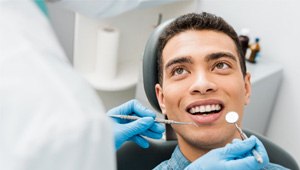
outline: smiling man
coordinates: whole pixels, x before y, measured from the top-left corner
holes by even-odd
[[[193,13],[179,17],[166,27],[159,40],[158,55],[158,71],[159,83],[155,85],[156,94],[162,113],[167,115],[168,119],[186,122],[193,122],[197,126],[191,125],[174,125],[172,126],[176,133],[178,141],[178,146],[175,150],[170,160],[164,162],[157,166],[156,169],[182,169],[188,166],[192,162],[206,154],[212,149],[224,147],[226,144],[230,143],[236,138],[240,139],[240,136],[234,126],[229,124],[225,120],[225,116],[227,112],[234,111],[238,113],[240,118],[238,124],[242,121],[244,106],[248,104],[251,92],[250,74],[246,72],[245,60],[238,39],[237,35],[233,28],[229,25],[221,18],[208,13],[197,14]],[[284,168],[270,163],[263,168],[267,169],[282,169]]]

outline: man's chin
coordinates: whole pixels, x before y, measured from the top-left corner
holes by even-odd
[[[231,142],[232,140],[229,136],[229,138],[222,135],[218,135],[212,136],[212,135],[204,137],[196,136],[198,137],[183,136],[179,136],[178,134],[178,140],[179,144],[182,143],[186,143],[183,145],[199,150],[209,150],[217,148],[223,147],[227,144]]]

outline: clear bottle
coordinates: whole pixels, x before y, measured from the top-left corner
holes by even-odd
[[[260,49],[259,40],[261,39],[257,38],[255,39],[255,43],[251,44],[249,48],[250,49],[249,56],[247,56],[247,61],[251,62],[252,63],[256,63],[256,60],[260,51]]]

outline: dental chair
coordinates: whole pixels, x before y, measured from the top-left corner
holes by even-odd
[[[150,170],[154,168],[163,161],[168,160],[171,156],[177,144],[177,140],[157,140],[149,139],[150,145],[149,149],[144,149],[132,142],[127,142],[118,150],[117,155],[117,162],[118,170]],[[269,156],[270,162],[281,165],[292,170],[299,170],[297,163],[293,157],[287,152],[283,149],[277,145],[273,143],[268,139],[264,137],[249,130],[243,129],[247,136],[255,135],[264,145],[267,151]]]
[[[130,142],[125,143],[117,152],[117,162],[118,170],[148,170],[152,169],[162,162],[169,159],[171,155],[177,144],[176,137],[170,126],[166,126],[167,130],[166,131],[168,140],[155,140],[149,139],[150,147],[147,149],[143,149],[138,146],[134,143]],[[161,111],[156,97],[155,89],[154,87],[158,80],[157,75],[156,61],[157,51],[158,39],[162,31],[172,20],[170,20],[163,23],[154,30],[149,39],[146,45],[143,58],[143,79],[144,89],[149,102],[157,111]],[[284,149],[273,143],[267,138],[253,132],[249,130],[243,129],[247,136],[255,135],[258,139],[259,138],[264,145],[267,151],[269,156],[270,162],[278,164],[288,168],[292,170],[299,170],[297,163],[293,157],[287,152]]]

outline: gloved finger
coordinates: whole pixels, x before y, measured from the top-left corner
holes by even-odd
[[[131,100],[119,106],[112,109],[107,112],[108,115],[114,115],[118,114],[123,115],[135,115],[141,117],[151,117],[155,118],[156,116],[156,114],[152,111],[148,109],[141,104],[136,100],[134,99],[135,100]]]
[[[154,119],[151,117],[145,117],[140,119],[139,119],[129,123],[125,124],[123,124],[123,130],[129,138],[136,135],[140,134],[148,130],[154,123]]]
[[[254,138],[256,140],[256,144],[255,148],[258,153],[262,156],[264,162],[265,162],[269,163],[269,159],[268,154],[263,144],[257,137],[252,135],[250,138]]]
[[[148,131],[142,133],[141,135],[144,136],[155,139],[161,139],[163,135],[163,133],[156,133],[148,130]]]
[[[156,116],[156,114],[152,111],[142,105],[141,103],[134,99],[135,100],[132,100],[124,104],[127,108],[128,111],[127,112],[120,113],[123,114],[128,115],[128,112],[129,112],[136,115],[140,117],[151,117],[155,118]]]
[[[149,146],[149,142],[144,138],[138,135],[134,136],[131,138],[131,141],[135,142],[137,144],[141,147],[144,148],[148,148]]]
[[[160,123],[154,123],[149,129],[149,130],[154,132],[157,133],[161,133],[165,132],[165,126]]]
[[[145,107],[139,102],[136,100],[131,100],[129,104],[129,106],[131,109],[132,113],[140,117],[151,117],[155,118],[156,116],[155,112],[154,112],[149,109]]]
[[[248,153],[235,157],[238,159],[248,156],[249,156],[253,153],[249,152],[246,152]],[[232,144],[242,142],[242,140],[240,139],[235,138],[234,140],[233,138]]]
[[[227,145],[224,149],[225,155],[229,158],[237,158],[248,153],[249,152],[255,147],[256,143],[256,139],[254,138],[249,138],[243,141],[234,141],[236,142],[229,145]]]
[[[227,169],[236,170],[240,170],[241,168],[241,166],[243,170],[249,170],[258,169],[262,169],[265,165],[266,164],[262,164],[258,163],[258,162],[252,154],[251,156],[247,156],[242,158],[232,160],[227,162],[226,165],[229,168]]]
[[[265,149],[265,148],[261,141],[255,136],[253,135],[252,134],[250,138],[254,138],[256,140],[256,144],[255,149],[256,147],[257,151],[263,151],[264,153]]]
[[[118,118],[111,117],[111,119],[115,122],[119,123],[120,124],[126,124],[131,122],[134,120],[130,120]]]
[[[154,123],[153,126],[152,126],[146,131],[141,134],[144,136],[146,136],[151,138],[158,139],[162,138],[162,136],[165,131],[165,126],[159,123]]]
[[[153,126],[152,126],[146,131],[141,134],[144,136],[146,136],[150,138],[157,139],[161,139],[163,134],[165,131],[165,126],[159,123],[154,123]]]

